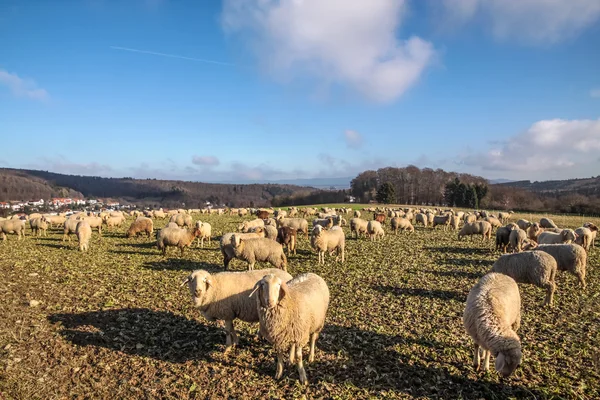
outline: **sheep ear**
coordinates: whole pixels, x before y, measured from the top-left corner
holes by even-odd
[[[207,288],[208,289],[210,287],[212,287],[212,280],[209,278],[205,278],[204,281],[206,282]]]
[[[261,285],[261,281],[258,281],[255,285],[253,289],[249,295],[249,297],[252,297],[256,291],[260,289]]]
[[[190,282],[191,278],[191,275],[187,277],[180,285],[180,287],[182,287]]]
[[[279,300],[280,301],[286,297],[289,293],[289,288],[288,288],[286,283],[284,281],[281,285],[280,289]]]

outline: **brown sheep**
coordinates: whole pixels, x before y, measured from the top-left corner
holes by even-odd
[[[139,217],[134,221],[132,222],[125,236],[128,238],[139,236],[137,235],[141,233],[146,233],[149,238],[153,232],[153,223],[152,219],[145,217]]]
[[[297,235],[297,231],[295,228],[287,227],[279,227],[276,241],[283,246],[287,246],[288,255],[291,253],[296,254]]]
[[[373,216],[373,220],[380,222],[383,226],[384,225],[386,217],[385,213],[379,213],[375,212]]]

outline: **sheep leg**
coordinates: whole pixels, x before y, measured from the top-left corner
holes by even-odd
[[[489,367],[490,357],[491,352],[488,350],[484,350],[484,371],[489,371]]]
[[[299,375],[300,381],[303,385],[307,383],[307,379],[306,372],[303,365],[302,354],[302,348],[300,345],[296,345],[296,361]]]
[[[578,276],[579,282],[583,289],[587,288],[586,287],[585,276],[583,273],[580,273],[576,276]]]
[[[225,320],[226,340],[226,347],[225,352],[228,352],[231,348],[234,345],[238,344],[239,340],[235,332],[234,326],[232,320],[227,320],[226,322]]]
[[[555,289],[555,284],[551,282],[546,285],[545,286],[547,291],[544,303],[544,305],[549,305],[547,306],[552,307],[553,301],[553,296]]]
[[[277,364],[275,378],[277,380],[281,378],[283,373],[283,369],[284,365],[283,366],[284,358],[284,353],[280,351],[278,351],[277,356]]]
[[[475,370],[479,370],[480,364],[480,357],[479,346],[478,344],[474,344],[474,350],[473,363],[472,363]]]
[[[316,341],[319,335],[319,333],[318,332],[314,332],[311,334],[310,343],[310,349],[308,361],[310,362],[314,362],[315,352],[315,347]]]
[[[289,357],[289,365],[291,365],[295,364],[295,356],[296,348],[295,344],[293,344],[290,346]]]

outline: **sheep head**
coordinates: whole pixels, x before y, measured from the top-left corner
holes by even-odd
[[[496,356],[495,367],[497,372],[504,377],[508,377],[514,372],[521,362],[522,354],[520,346],[515,348],[506,350],[498,353]]]
[[[278,277],[273,274],[266,275],[256,284],[254,289],[250,296],[255,292],[258,291],[258,299],[261,307],[271,309],[276,307],[280,302],[284,298],[288,295],[288,288],[285,282],[284,282]]]
[[[207,271],[203,270],[197,270],[192,272],[184,282],[182,282],[181,286],[187,284],[191,295],[194,306],[199,307],[203,305],[205,299],[205,295],[212,285],[211,275]]]
[[[588,222],[583,225],[583,226],[591,230],[592,231],[598,231],[598,227],[594,224],[590,222]]]

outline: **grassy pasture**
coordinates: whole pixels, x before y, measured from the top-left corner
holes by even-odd
[[[212,224],[214,241],[204,249],[189,248],[181,259],[177,250],[171,248],[166,258],[160,255],[151,238],[125,239],[124,234],[132,218],[122,228],[105,232],[102,239],[94,233],[88,254],[77,252],[76,240],[63,243],[57,229],[46,237],[16,241],[12,234],[6,243],[0,243],[0,392],[5,399],[100,398],[403,398],[424,397],[453,398],[564,398],[597,399],[600,395],[600,247],[593,248],[588,263],[588,289],[582,292],[574,275],[559,274],[554,309],[543,308],[544,290],[520,284],[523,307],[520,334],[524,357],[514,376],[503,381],[493,372],[486,375],[471,368],[471,343],[462,326],[462,314],[467,293],[500,254],[493,252],[493,243],[456,239],[456,233],[418,227],[413,235],[387,235],[381,242],[347,239],[347,259],[343,265],[326,256],[326,265],[319,266],[306,238],[301,237],[298,255],[289,257],[289,273],[314,272],[325,278],[332,294],[327,323],[319,342],[315,363],[305,364],[310,384],[306,388],[299,385],[295,368],[287,367],[282,381],[274,381],[275,356],[269,345],[256,338],[257,326],[236,322],[241,344],[228,355],[222,355],[225,339],[221,324],[206,321],[191,305],[187,289],[178,286],[190,271],[201,268],[216,272],[223,270],[217,236],[236,229],[241,217],[194,215]],[[557,225],[574,228],[581,225],[582,217],[553,217]],[[234,259],[232,269],[243,270],[246,264]],[[40,301],[39,306],[30,306],[30,300]],[[513,215],[513,221],[530,215]],[[163,227],[167,222],[158,220],[156,226]]]

